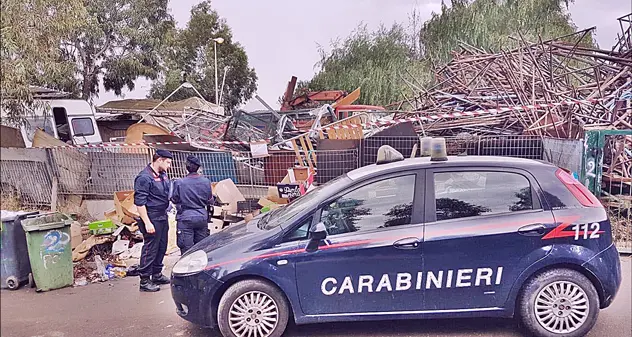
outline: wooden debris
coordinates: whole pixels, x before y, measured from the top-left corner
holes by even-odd
[[[453,60],[436,71],[436,86],[418,95],[412,103],[415,110],[397,117],[422,116],[428,114],[463,112],[497,108],[556,103],[560,101],[598,99],[596,104],[577,104],[502,112],[476,117],[466,117],[443,119],[425,123],[425,131],[433,135],[453,136],[463,132],[481,135],[522,134],[574,139],[582,138],[586,128],[632,129],[632,107],[630,103],[632,96],[632,29],[629,24],[623,24],[619,42],[610,50],[603,50],[587,46],[584,38],[593,28],[551,40],[535,42],[527,41],[523,37],[516,38],[520,45],[518,49],[492,54],[464,44],[459,52],[455,52]],[[632,19],[631,14],[620,19],[622,23]]]

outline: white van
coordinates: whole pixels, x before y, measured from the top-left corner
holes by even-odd
[[[79,99],[51,99],[45,100],[36,100],[36,108],[33,113],[26,117],[26,123],[20,126],[21,133],[26,147],[32,147],[34,133],[37,128],[43,129],[47,133],[65,143],[77,145],[84,144],[92,144],[101,143],[102,139],[95,118],[94,110],[87,101]]]

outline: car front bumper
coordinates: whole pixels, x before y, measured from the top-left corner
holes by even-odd
[[[205,272],[201,272],[197,274],[186,276],[171,275],[171,293],[176,306],[176,311],[179,316],[186,320],[201,326],[213,328],[216,326],[215,311],[212,307],[212,300],[215,293],[219,290],[223,283],[215,279]]]

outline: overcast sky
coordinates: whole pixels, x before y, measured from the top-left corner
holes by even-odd
[[[319,60],[318,45],[328,46],[331,41],[348,35],[360,22],[364,22],[370,29],[376,28],[382,23],[389,25],[395,22],[407,23],[409,14],[416,8],[424,21],[430,18],[432,12],[439,12],[441,0],[321,0],[317,1],[293,0],[214,0],[213,4],[220,15],[226,19],[233,32],[234,39],[243,45],[248,56],[250,66],[255,68],[258,78],[258,94],[273,107],[278,107],[277,100],[283,93],[291,75],[297,76],[301,80],[308,80],[315,74],[315,63]],[[617,18],[632,12],[632,0],[576,0],[570,7],[571,18],[580,29],[596,26],[597,41],[602,49],[609,49],[613,45],[620,30]],[[169,7],[179,26],[184,27],[189,20],[191,7],[200,2],[199,0],[171,0]],[[124,92],[124,98],[144,98],[149,91],[150,82],[141,78],[133,92]],[[113,92],[105,92],[101,87],[101,94],[95,103],[100,105],[108,101],[118,99]],[[250,110],[263,108],[254,98],[243,108]]]

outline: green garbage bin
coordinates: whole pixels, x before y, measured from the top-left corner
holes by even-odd
[[[73,285],[73,271],[71,237],[70,227],[72,222],[72,218],[60,213],[49,213],[31,216],[21,222],[26,235],[29,257],[31,268],[37,291],[46,291]]]

